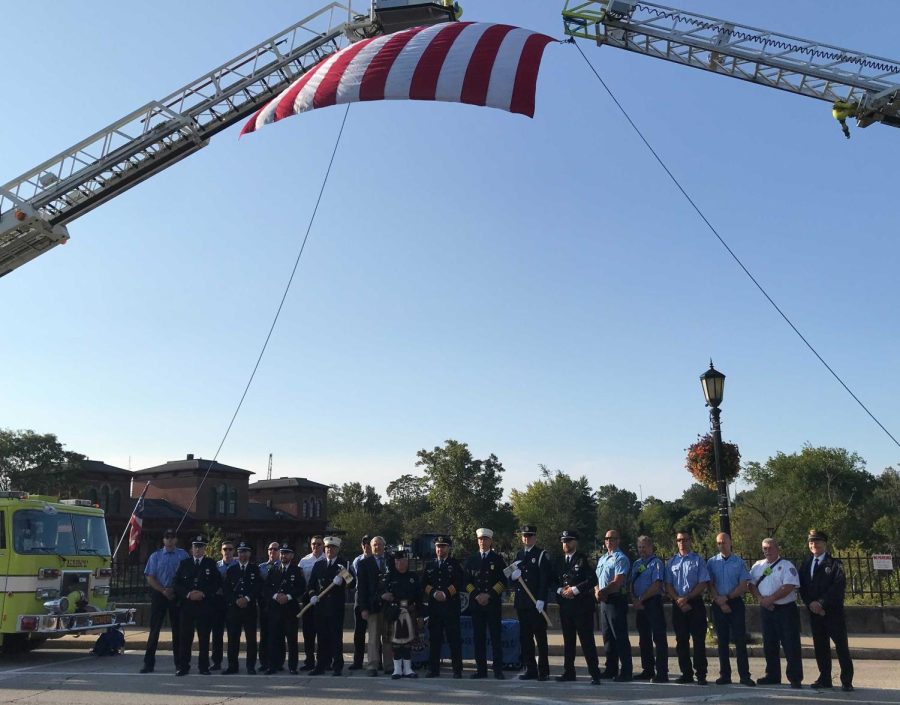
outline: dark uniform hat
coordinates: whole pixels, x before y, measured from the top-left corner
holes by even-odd
[[[526,524],[521,527],[520,532],[523,535],[535,535],[537,532],[537,527],[534,525]]]
[[[361,537],[360,543],[363,544],[369,544],[371,540],[371,536],[368,534],[366,534]]]
[[[403,548],[400,548],[393,551],[392,555],[395,560],[400,559],[407,559],[409,556],[407,550]]]
[[[434,543],[437,547],[439,545],[452,546],[452,538],[448,535],[438,535],[435,539]]]
[[[578,540],[579,536],[577,532],[572,530],[565,530],[561,533],[560,540],[562,542],[573,540]]]
[[[174,529],[166,529],[163,534],[163,538],[171,538],[176,537],[176,533]]]
[[[248,545],[245,541],[241,541],[237,547],[237,552],[251,552],[252,550],[249,544]]]
[[[192,540],[192,546],[207,546],[208,542],[207,538],[203,535],[196,535]]]
[[[280,552],[285,553],[293,553],[294,551],[292,547],[286,542],[280,545],[279,550]]]
[[[826,533],[820,530],[814,528],[809,530],[808,541],[819,540],[827,542],[828,541],[828,537]]]

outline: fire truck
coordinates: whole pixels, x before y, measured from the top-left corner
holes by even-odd
[[[74,634],[102,632],[111,626],[134,625],[134,609],[117,609],[108,602],[112,572],[111,553],[103,512],[88,500],[54,498],[13,491],[0,493],[0,583],[4,587],[0,594],[0,645],[6,653],[28,650],[49,639]]]

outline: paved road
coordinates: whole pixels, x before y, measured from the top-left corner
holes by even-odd
[[[711,703],[755,705],[776,700],[789,705],[830,702],[854,703],[900,703],[900,676],[895,661],[865,661],[857,663],[857,691],[847,695],[838,689],[820,694],[807,688],[799,692],[786,687],[740,687],[657,685],[643,683],[590,685],[586,681],[561,684],[516,681],[512,673],[507,681],[482,680],[420,679],[395,682],[385,677],[373,678],[358,674],[343,677],[290,675],[262,676],[201,676],[195,673],[183,678],[176,678],[171,668],[171,654],[158,653],[159,672],[151,675],[138,675],[142,655],[133,651],[117,657],[96,658],[67,650],[44,649],[24,656],[0,659],[0,703],[26,703],[30,705],[216,705],[239,701],[243,705],[296,702],[302,693],[304,705],[415,703],[441,705],[555,705],[589,703],[648,703],[652,705]],[[751,659],[753,674],[762,673],[762,661]],[[814,663],[804,662],[808,674],[815,674]],[[559,659],[551,659],[554,672],[560,671]]]

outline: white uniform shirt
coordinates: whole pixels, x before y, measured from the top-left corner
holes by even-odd
[[[307,584],[309,583],[310,576],[316,562],[320,561],[327,560],[324,551],[320,556],[316,557],[314,553],[310,553],[303,557],[299,562],[299,567],[303,572],[304,578]]]
[[[761,597],[767,597],[777,592],[783,585],[788,584],[794,586],[795,590],[773,604],[790,604],[796,600],[795,592],[800,584],[798,573],[792,562],[782,559],[771,565],[764,559],[757,561],[750,570],[750,582],[757,585]],[[763,578],[765,571],[771,567],[770,573]]]

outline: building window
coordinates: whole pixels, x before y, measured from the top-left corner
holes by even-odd
[[[110,512],[115,513],[119,513],[121,510],[121,493],[119,489],[116,489],[112,491],[110,499]]]
[[[109,506],[109,502],[110,490],[108,485],[105,484],[101,486],[100,495],[100,506],[105,512],[108,511]]]
[[[228,514],[233,515],[237,515],[237,490],[234,486],[228,489]]]
[[[217,500],[217,490],[215,487],[211,487],[209,495],[209,512],[210,516],[216,516]]]
[[[93,487],[91,487],[88,492],[88,498],[92,505],[99,505],[99,497],[97,489]]]
[[[309,516],[309,504],[308,500],[304,499],[303,502],[303,506],[302,517],[304,518],[308,518]]]
[[[322,514],[322,503],[320,499],[315,499],[316,505],[316,516],[317,518],[321,518]]]
[[[217,514],[220,516],[225,516],[227,508],[227,489],[224,484],[220,484],[217,488]]]

